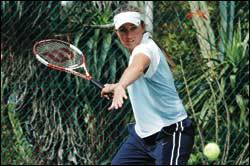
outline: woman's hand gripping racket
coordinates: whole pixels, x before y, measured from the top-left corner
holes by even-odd
[[[95,79],[94,79],[88,71],[86,65],[86,60],[84,54],[76,47],[69,43],[60,40],[54,39],[46,39],[48,40],[43,40],[35,43],[33,47],[33,52],[37,59],[42,63],[48,67],[55,70],[64,71],[73,74],[91,82],[92,83],[101,90],[104,86]],[[84,69],[84,73],[77,72],[76,69],[80,69],[78,68],[82,68]]]

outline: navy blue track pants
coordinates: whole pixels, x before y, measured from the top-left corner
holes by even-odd
[[[187,118],[179,122],[167,127],[165,127],[159,132],[151,136],[144,138],[140,138],[136,133],[134,129],[134,124],[129,124],[128,127],[129,133],[129,137],[121,147],[115,156],[112,161],[112,165],[186,165],[193,148],[194,140],[194,131],[193,126],[190,119]]]

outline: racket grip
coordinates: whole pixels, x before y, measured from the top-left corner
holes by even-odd
[[[89,81],[101,90],[104,88],[104,85],[100,83],[100,82],[93,78]],[[113,98],[113,94],[111,93],[107,95],[111,98]]]
[[[104,85],[103,85],[98,81],[96,79],[92,78],[90,81],[90,82],[100,89],[104,88]]]

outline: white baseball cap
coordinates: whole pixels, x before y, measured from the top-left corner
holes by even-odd
[[[116,30],[120,28],[123,24],[127,23],[131,23],[137,26],[139,26],[141,22],[142,19],[143,21],[143,19],[140,13],[138,12],[134,12],[128,11],[130,12],[123,12],[116,15],[115,14],[114,21],[114,25]]]

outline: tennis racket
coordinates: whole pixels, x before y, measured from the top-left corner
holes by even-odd
[[[91,82],[93,84],[98,88],[101,89],[104,87],[101,83],[92,77],[88,70],[86,66],[86,60],[85,56],[82,51],[73,45],[64,41],[56,39],[49,39],[45,40],[42,40],[35,43],[33,47],[33,52],[36,57],[36,59],[42,63],[43,64],[52,69],[53,69],[66,72],[80,77]],[[84,71],[84,73],[80,72],[79,72],[75,69],[80,69],[81,67]]]

